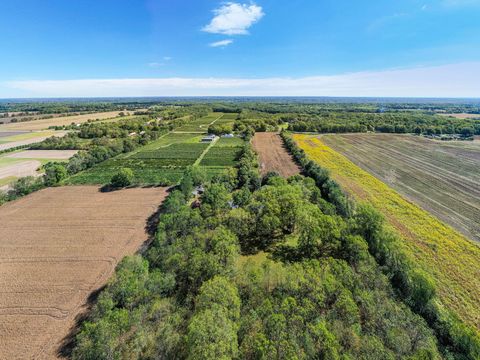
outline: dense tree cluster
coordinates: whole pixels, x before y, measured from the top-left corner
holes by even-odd
[[[119,266],[116,274],[100,297],[89,320],[83,323],[72,357],[78,359],[137,358],[150,359],[440,359],[436,340],[425,321],[396,299],[389,281],[370,254],[368,240],[370,217],[368,211],[360,211],[357,216],[341,216],[338,205],[332,204],[313,178],[298,175],[287,180],[273,174],[260,178],[255,153],[247,146],[237,169],[218,176],[204,185],[204,193],[192,201],[192,188],[201,178],[192,168],[187,175],[189,186],[183,184],[184,191],[173,191],[164,203],[155,241],[145,255],[126,258]]]

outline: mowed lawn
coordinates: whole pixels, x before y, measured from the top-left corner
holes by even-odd
[[[436,282],[440,300],[446,306],[455,313],[466,323],[480,329],[480,247],[460,233],[405,198],[383,182],[354,164],[347,158],[323,143],[318,137],[309,135],[293,135],[295,140],[311,159],[330,171],[333,178],[350,194],[357,200],[370,203],[383,214],[392,228],[402,236],[405,248],[417,265],[432,276]]]

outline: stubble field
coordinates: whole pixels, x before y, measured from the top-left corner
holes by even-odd
[[[34,120],[25,122],[21,122],[11,123],[0,125],[0,131],[36,131],[48,129],[51,126],[59,126],[70,125],[72,122],[77,124],[87,122],[90,120],[102,120],[109,119],[117,117],[120,113],[120,111],[112,111],[110,112],[103,112],[88,114],[77,115],[60,117],[56,117],[49,119]]]
[[[375,134],[353,134],[349,135],[328,135],[322,137],[322,141],[330,147],[344,155],[351,161],[387,184],[412,201],[472,239],[480,241],[480,142],[453,142],[437,141],[409,135]]]
[[[0,286],[2,290],[0,297],[0,359],[49,359],[59,357],[62,344],[75,326],[77,316],[86,311],[89,296],[104,285],[112,274],[116,265],[125,255],[135,253],[148,238],[146,231],[147,220],[157,209],[166,195],[166,188],[130,189],[107,193],[99,192],[98,187],[71,187],[49,188],[0,207]]]

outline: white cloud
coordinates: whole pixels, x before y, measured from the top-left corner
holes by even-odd
[[[172,57],[168,56],[164,56],[163,59],[164,61],[168,61],[172,60]]]
[[[370,97],[472,97],[480,98],[480,62],[472,62],[437,66],[379,71],[372,71],[323,76],[314,76],[298,78],[281,77],[256,79],[242,78],[170,78],[55,80],[12,81],[0,84],[0,97],[82,97],[137,96],[347,96]]]
[[[231,2],[227,2],[220,7],[214,10],[214,17],[209,24],[202,29],[203,31],[211,33],[227,35],[244,35],[248,34],[248,30],[252,25],[260,20],[264,15],[262,7],[259,6],[253,3],[249,4],[243,4]]]
[[[162,66],[166,64],[158,62],[157,62],[151,62],[147,65],[152,68],[157,68]]]
[[[227,40],[223,40],[215,42],[209,44],[210,47],[225,47],[233,43],[234,41],[231,39],[225,39]]]

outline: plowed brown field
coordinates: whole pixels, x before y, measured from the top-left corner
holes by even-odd
[[[0,207],[0,359],[48,359],[60,357],[60,348],[65,339],[75,327],[77,317],[86,310],[89,296],[104,285],[112,274],[118,262],[126,255],[135,253],[148,238],[146,230],[147,219],[153,214],[166,196],[166,188],[132,189],[103,193],[96,187],[51,187]]]
[[[281,137],[276,133],[266,132],[264,133],[256,133],[253,139],[253,146],[259,156],[261,174],[264,175],[270,171],[274,171],[285,177],[287,177],[298,174],[300,171],[299,167],[297,166],[290,155],[284,147]]]

